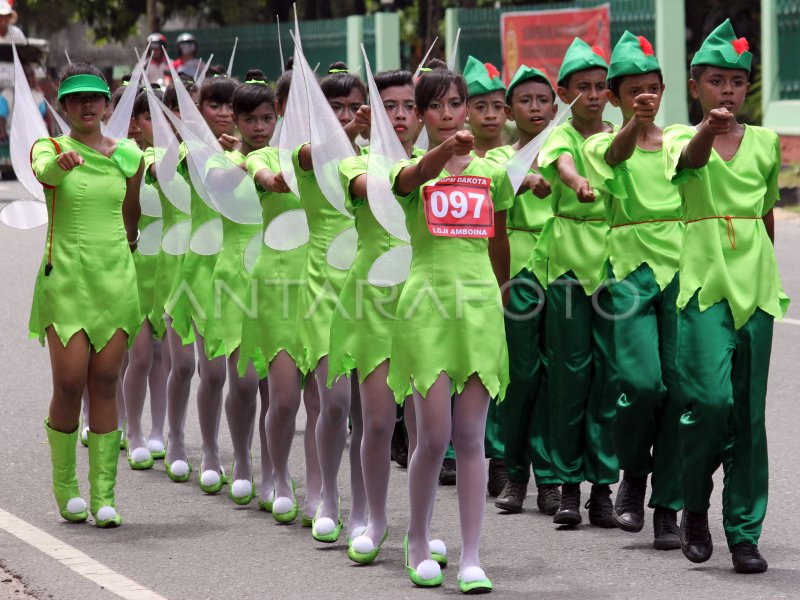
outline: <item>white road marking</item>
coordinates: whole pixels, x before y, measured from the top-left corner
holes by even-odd
[[[777,321],[777,322],[791,325],[800,326],[800,319],[784,318],[780,321]]]
[[[116,595],[127,600],[167,600],[163,597],[116,572],[73,547],[4,510],[0,509],[0,528],[11,534],[86,578]]]

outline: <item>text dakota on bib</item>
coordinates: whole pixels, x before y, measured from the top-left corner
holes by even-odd
[[[461,175],[443,178],[435,183],[424,187],[424,195],[425,215],[429,231],[434,235],[445,237],[490,238],[494,236],[494,210],[490,192],[490,178]]]

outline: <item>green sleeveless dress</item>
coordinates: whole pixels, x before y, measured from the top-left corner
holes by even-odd
[[[185,145],[181,144],[183,158],[178,166],[178,172],[184,178],[191,189],[191,217],[192,223],[190,248],[185,255],[168,303],[167,312],[172,319],[173,329],[181,338],[184,345],[194,342],[193,322],[201,336],[205,336],[205,326],[209,314],[213,314],[214,302],[212,275],[220,252],[202,249],[202,239],[221,235],[222,226],[219,214],[207,204],[198,194],[192,183],[185,155]]]
[[[128,178],[135,175],[141,165],[142,153],[132,140],[122,138],[110,158],[67,136],[54,138],[62,153],[75,149],[83,158],[84,164],[65,173],[56,162],[58,153],[52,140],[44,138],[37,141],[32,148],[32,167],[37,179],[45,185],[46,202],[50,219],[44,257],[37,275],[29,325],[30,335],[44,344],[47,328],[52,326],[64,346],[79,331],[84,330],[95,352],[102,350],[118,329],[128,334],[128,344],[132,344],[142,321],[136,284],[136,270],[127,239],[122,213]],[[47,257],[51,257],[52,271],[45,276]]]
[[[362,155],[343,160],[339,166],[340,177],[345,194],[345,205],[354,216],[358,238],[356,257],[348,274],[341,292],[341,311],[334,312],[331,324],[328,383],[329,387],[338,377],[348,375],[355,369],[361,382],[378,366],[390,357],[394,317],[403,284],[374,286],[370,280],[370,271],[378,258],[393,249],[406,244],[388,233],[376,219],[366,199],[353,197],[350,193],[350,183],[359,176],[367,173],[368,156]],[[421,156],[424,152],[416,150],[413,156]]]
[[[440,373],[445,372],[451,380],[457,393],[461,392],[471,374],[477,374],[491,396],[502,400],[509,380],[508,357],[501,296],[489,255],[487,238],[451,238],[432,235],[428,230],[423,201],[423,188],[450,174],[444,171],[437,177],[406,196],[397,196],[405,212],[413,251],[411,271],[399,299],[393,333],[388,381],[398,403],[403,402],[411,382],[424,398]],[[475,157],[461,175],[491,178],[490,191],[495,213],[509,209],[514,203],[514,191],[504,169],[495,163]],[[393,187],[401,170],[420,161],[416,158],[399,162],[392,171],[391,180]]]
[[[213,283],[213,311],[208,313],[204,336],[206,356],[211,359],[221,356],[229,357],[241,345],[242,327],[245,310],[251,314],[255,311],[256,303],[253,296],[257,291],[257,280],[253,280],[246,261],[248,245],[252,242],[260,245],[262,224],[240,224],[222,216],[223,246],[215,265],[211,279]],[[224,152],[228,159],[236,164],[243,164],[246,159],[242,153],[237,150]],[[239,186],[253,185],[253,181],[248,177]],[[213,158],[209,165],[209,170],[215,169]],[[231,193],[235,196],[239,193],[235,190]]]
[[[269,364],[281,350],[286,351],[298,365],[304,355],[298,344],[296,325],[299,280],[306,263],[307,243],[287,251],[278,251],[262,243],[260,253],[252,273],[252,281],[257,283],[257,305],[254,318],[245,317],[242,324],[242,334],[240,355],[238,367],[240,375],[244,376],[248,363],[252,362],[261,380],[267,376]],[[292,193],[278,194],[257,187],[260,196],[265,234],[271,223],[276,219],[294,211],[299,215],[303,209],[299,198]],[[267,147],[250,153],[247,158],[248,171],[253,176],[262,169],[268,169],[275,173],[281,172],[277,148]]]
[[[139,230],[139,244],[133,255],[136,269],[140,308],[143,320],[147,319],[151,324],[154,338],[161,339],[165,333],[165,325],[162,308],[157,307],[155,292],[163,224],[161,204],[158,190],[145,179],[140,191],[140,199],[141,213],[138,226]],[[151,147],[144,150],[144,159],[145,169],[149,169],[156,159],[156,150]]]
[[[320,189],[313,170],[304,171],[299,163],[300,146],[293,152],[293,161],[302,205],[306,213],[310,236],[305,265],[300,278],[303,282],[299,288],[296,322],[296,330],[301,350],[298,366],[304,374],[315,369],[320,359],[329,354],[330,328],[334,312],[341,309],[339,297],[352,261],[348,258],[355,255],[357,240],[354,221],[344,215],[331,205]],[[328,261],[330,256],[338,265],[333,267]]]

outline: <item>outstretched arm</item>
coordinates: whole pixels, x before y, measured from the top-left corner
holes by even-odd
[[[710,158],[716,136],[728,134],[734,121],[734,115],[725,108],[712,110],[704,121],[698,126],[696,134],[683,150],[678,163],[679,169],[699,169],[706,166]]]
[[[634,100],[634,115],[616,134],[605,156],[606,163],[613,167],[631,158],[636,148],[639,134],[654,122],[656,114],[655,103],[657,96],[653,94],[639,94]]]
[[[395,182],[395,191],[398,195],[405,196],[417,189],[425,183],[439,176],[447,163],[453,156],[466,156],[474,147],[474,135],[465,131],[459,131],[439,145],[425,154],[417,163],[403,169],[399,174]]]
[[[123,218],[128,240],[132,251],[135,250],[138,239],[138,223],[141,215],[140,196],[139,198],[141,181],[144,170],[144,161],[142,161],[136,174],[127,179],[127,188],[122,208]]]

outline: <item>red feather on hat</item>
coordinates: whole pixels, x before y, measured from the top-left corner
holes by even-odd
[[[749,50],[749,43],[745,37],[739,37],[741,38],[731,41],[732,45],[738,54],[740,55]]]
[[[488,63],[484,63],[486,69],[490,79],[498,78],[500,77],[500,73],[496,66],[491,63],[486,62]]]
[[[647,56],[653,55],[654,53],[652,45],[644,36],[637,36],[639,41],[642,52]]]
[[[597,45],[593,45],[592,48],[593,53],[598,55],[604,59],[605,61],[605,55],[601,47]]]

